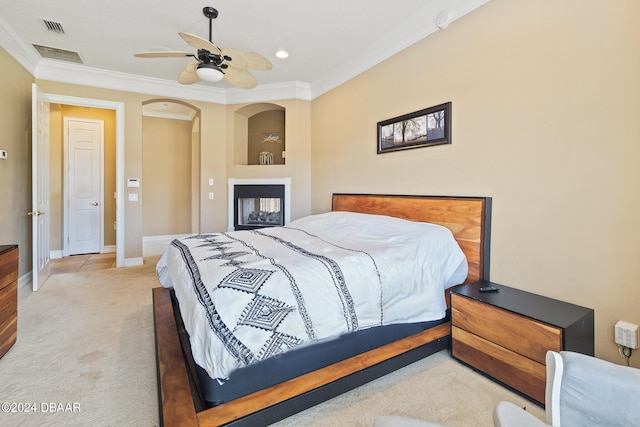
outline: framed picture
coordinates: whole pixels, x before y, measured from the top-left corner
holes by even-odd
[[[451,102],[446,103],[387,120],[378,122],[377,127],[378,142],[377,149],[378,154],[387,152],[445,144],[451,144]]]

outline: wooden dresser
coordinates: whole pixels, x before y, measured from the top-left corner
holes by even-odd
[[[458,359],[542,404],[545,399],[546,373],[545,361],[547,350],[567,350],[594,356],[594,310],[490,282],[482,281],[455,288],[451,293],[452,355]],[[499,288],[499,292],[480,292],[480,288],[489,285]]]
[[[18,259],[19,251],[17,245],[0,245],[0,358],[13,346],[17,338],[17,289],[18,267]]]

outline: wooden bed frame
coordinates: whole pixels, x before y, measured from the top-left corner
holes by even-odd
[[[186,333],[178,328],[180,321],[179,312],[172,298],[173,289],[153,288],[153,298],[159,398],[160,425],[171,426],[266,425],[285,418],[412,363],[436,352],[450,347],[450,321],[436,327],[358,355],[271,387],[205,410],[198,389]],[[391,195],[334,194],[332,210],[386,215],[417,221],[437,223],[450,229],[466,256],[469,264],[469,274],[465,283],[489,278],[491,198],[480,197],[407,196]]]

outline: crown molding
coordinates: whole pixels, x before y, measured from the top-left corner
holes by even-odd
[[[198,85],[185,86],[173,81],[99,69],[71,63],[47,59],[41,59],[36,68],[35,78],[39,79],[122,91],[169,97],[222,104],[226,104],[226,91],[222,89]]]
[[[311,88],[309,84],[303,82],[293,81],[284,83],[259,85],[255,88],[251,90],[244,90],[236,88],[227,89],[227,104],[233,104],[263,102],[267,102],[279,100],[292,99],[311,100]]]
[[[31,74],[35,76],[35,69],[41,56],[29,45],[24,44],[1,16],[0,18],[0,45],[24,68]]]
[[[98,69],[76,64],[46,59],[41,59],[36,68],[35,77],[39,79],[67,83],[161,96],[222,104],[233,104],[291,99],[311,100],[311,90],[308,84],[301,82],[291,82],[276,84],[260,85],[251,90],[246,90],[235,88],[224,89],[200,84],[186,86],[172,81]]]

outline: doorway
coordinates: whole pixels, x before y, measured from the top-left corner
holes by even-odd
[[[124,104],[125,103],[53,94],[46,94],[48,101],[52,104],[62,107],[66,106],[81,107],[81,108],[110,110],[114,116],[113,137],[115,147],[111,151],[113,171],[104,170],[105,182],[111,182],[114,190],[105,191],[104,203],[111,201],[113,208],[106,208],[114,214],[114,220],[105,220],[106,224],[105,228],[114,227],[115,241],[109,251],[115,250],[116,267],[125,267],[124,248],[124,155]],[[62,212],[62,206],[59,211]]]

